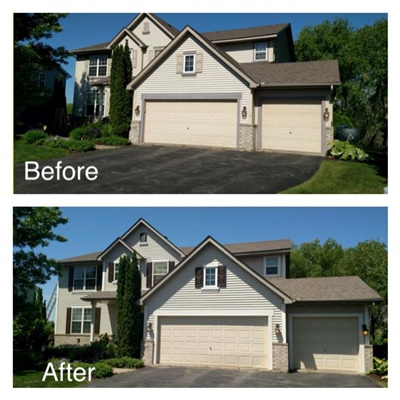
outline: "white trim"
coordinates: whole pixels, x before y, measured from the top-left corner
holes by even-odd
[[[263,273],[265,277],[279,277],[283,276],[282,273],[283,268],[282,267],[282,257],[279,255],[269,255],[263,257]],[[276,258],[277,260],[277,273],[275,274],[267,274],[266,272],[267,268],[266,261],[268,259],[273,259],[271,258]]]
[[[158,262],[162,263],[166,263],[167,267],[167,271],[166,274],[163,275],[157,274],[157,276],[162,276],[162,278],[161,279],[166,276],[169,272],[169,264],[170,260],[166,259],[154,259],[151,261],[152,265],[152,286],[154,286],[155,285],[154,280],[154,272],[155,268],[154,263]]]
[[[358,355],[359,359],[359,373],[365,373],[365,364],[364,341],[362,333],[362,326],[364,318],[364,313],[334,313],[330,314],[324,313],[290,313],[288,318],[289,332],[289,369],[293,369],[293,318],[308,318],[312,317],[321,318],[358,318],[358,333],[359,351]]]

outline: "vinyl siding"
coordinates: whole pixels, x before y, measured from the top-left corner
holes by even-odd
[[[273,312],[272,323],[282,323],[282,318],[283,300],[277,295],[216,248],[210,244],[179,271],[175,275],[169,282],[164,285],[151,297],[145,302],[149,322],[154,323],[154,311],[181,312],[199,310],[206,314],[207,310],[218,311],[225,310],[230,313],[235,310],[261,310]],[[203,291],[195,288],[195,268],[204,266],[216,260],[227,267],[226,288],[222,288],[218,291]]]
[[[240,63],[248,63],[254,61],[254,42],[246,42],[244,43],[237,43],[218,45],[224,51],[233,58]],[[273,41],[268,41],[268,48],[267,61],[271,62],[274,61],[274,45]]]
[[[287,305],[287,314],[293,314],[297,315],[302,314],[319,314],[324,313],[327,317],[330,314],[360,313],[364,313],[364,305],[303,305],[296,304],[292,305]]]
[[[264,262],[265,256],[243,256],[239,257],[236,257],[242,261],[260,275],[264,277]],[[285,255],[274,254],[270,254],[267,256],[278,256],[280,260],[281,266],[281,276],[285,277],[286,267],[286,259]]]
[[[240,93],[242,96],[240,107],[247,106],[247,110],[251,110],[251,92],[246,82],[229,70],[213,55],[201,44],[190,35],[174,52],[165,59],[151,75],[147,77],[135,91],[134,98],[134,108],[138,105],[142,108],[142,96],[148,94],[169,94],[172,100],[174,94],[178,95],[183,94],[221,94],[221,96],[226,93],[235,94]],[[203,60],[202,71],[194,75],[184,75],[177,73],[176,62],[177,64],[177,54],[181,54],[185,52],[201,52],[203,55]],[[140,120],[143,113],[138,117],[134,115],[134,120]],[[251,118],[250,114],[247,118]]]

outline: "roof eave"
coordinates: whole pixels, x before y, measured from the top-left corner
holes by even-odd
[[[315,88],[320,87],[324,87],[339,86],[341,82],[336,82],[316,83],[276,83],[266,84],[261,82],[259,87],[260,89],[265,88],[276,88],[289,87],[287,88],[294,87],[304,87],[302,88],[310,87]]]
[[[259,40],[268,39],[272,39],[277,38],[278,34],[271,34],[269,35],[250,36],[232,39],[225,39],[209,40],[214,44],[219,44],[217,45],[228,43],[226,44],[232,43],[236,43],[252,41]]]
[[[384,299],[380,298],[366,298],[362,299],[293,299],[296,304],[302,303],[300,304],[314,304],[319,303],[330,304],[328,303],[334,304],[341,303],[350,304],[348,303],[357,304],[372,304],[378,302],[380,302]]]

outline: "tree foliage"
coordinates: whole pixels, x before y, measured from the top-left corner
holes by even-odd
[[[370,26],[354,29],[347,20],[337,18],[333,22],[325,21],[320,24],[303,28],[295,42],[297,61],[338,60],[341,80],[341,85],[337,88],[335,105],[335,112],[349,118],[354,126],[360,130],[366,144],[370,145],[377,135],[383,136],[383,141],[387,141],[388,83],[388,27],[387,20],[383,19],[376,22]]]
[[[140,350],[143,326],[143,317],[140,306],[137,302],[141,295],[141,280],[136,253],[131,258],[124,256],[120,259],[118,272],[117,295],[117,335],[118,351],[120,356],[127,356],[136,358],[140,358]]]
[[[51,208],[41,207],[17,207],[13,209],[13,244],[14,248],[13,259],[14,287],[14,295],[25,295],[37,285],[46,283],[53,275],[57,275],[60,271],[60,267],[54,259],[48,257],[36,249],[42,247],[47,247],[51,241],[66,242],[66,238],[53,232],[58,225],[67,223],[67,218],[63,217],[61,211],[56,207]]]
[[[124,46],[117,46],[113,49],[112,58],[112,62],[110,80],[110,89],[111,93],[110,100],[110,107],[109,116],[113,134],[118,136],[127,137],[129,132],[132,115],[132,94],[130,90],[125,89],[132,78],[132,66],[129,47],[127,41]]]
[[[290,270],[291,278],[319,277],[340,276],[358,276],[372,288],[382,297],[383,301],[370,307],[372,337],[378,340],[384,340],[387,336],[387,313],[388,291],[388,257],[386,245],[378,241],[370,240],[358,243],[357,246],[345,249],[333,239],[329,239],[322,245],[319,240],[303,243],[299,246],[295,245],[291,253]]]

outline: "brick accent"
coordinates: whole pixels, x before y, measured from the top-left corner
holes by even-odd
[[[253,125],[249,125],[241,124],[239,130],[239,148],[240,150],[253,151],[255,150],[255,133],[256,129]]]
[[[289,363],[288,348],[288,344],[286,343],[273,343],[272,346],[272,363],[273,371],[286,372],[290,371],[289,370]]]
[[[367,372],[373,369],[373,346],[371,345],[364,345],[364,358],[365,368],[365,372]]]
[[[139,136],[141,124],[141,121],[132,121],[131,124],[131,126],[129,134],[129,139],[132,144],[138,144],[139,142]]]
[[[142,361],[143,359],[145,365],[152,365],[153,363],[154,342],[154,340],[153,339],[146,339],[142,341]]]

